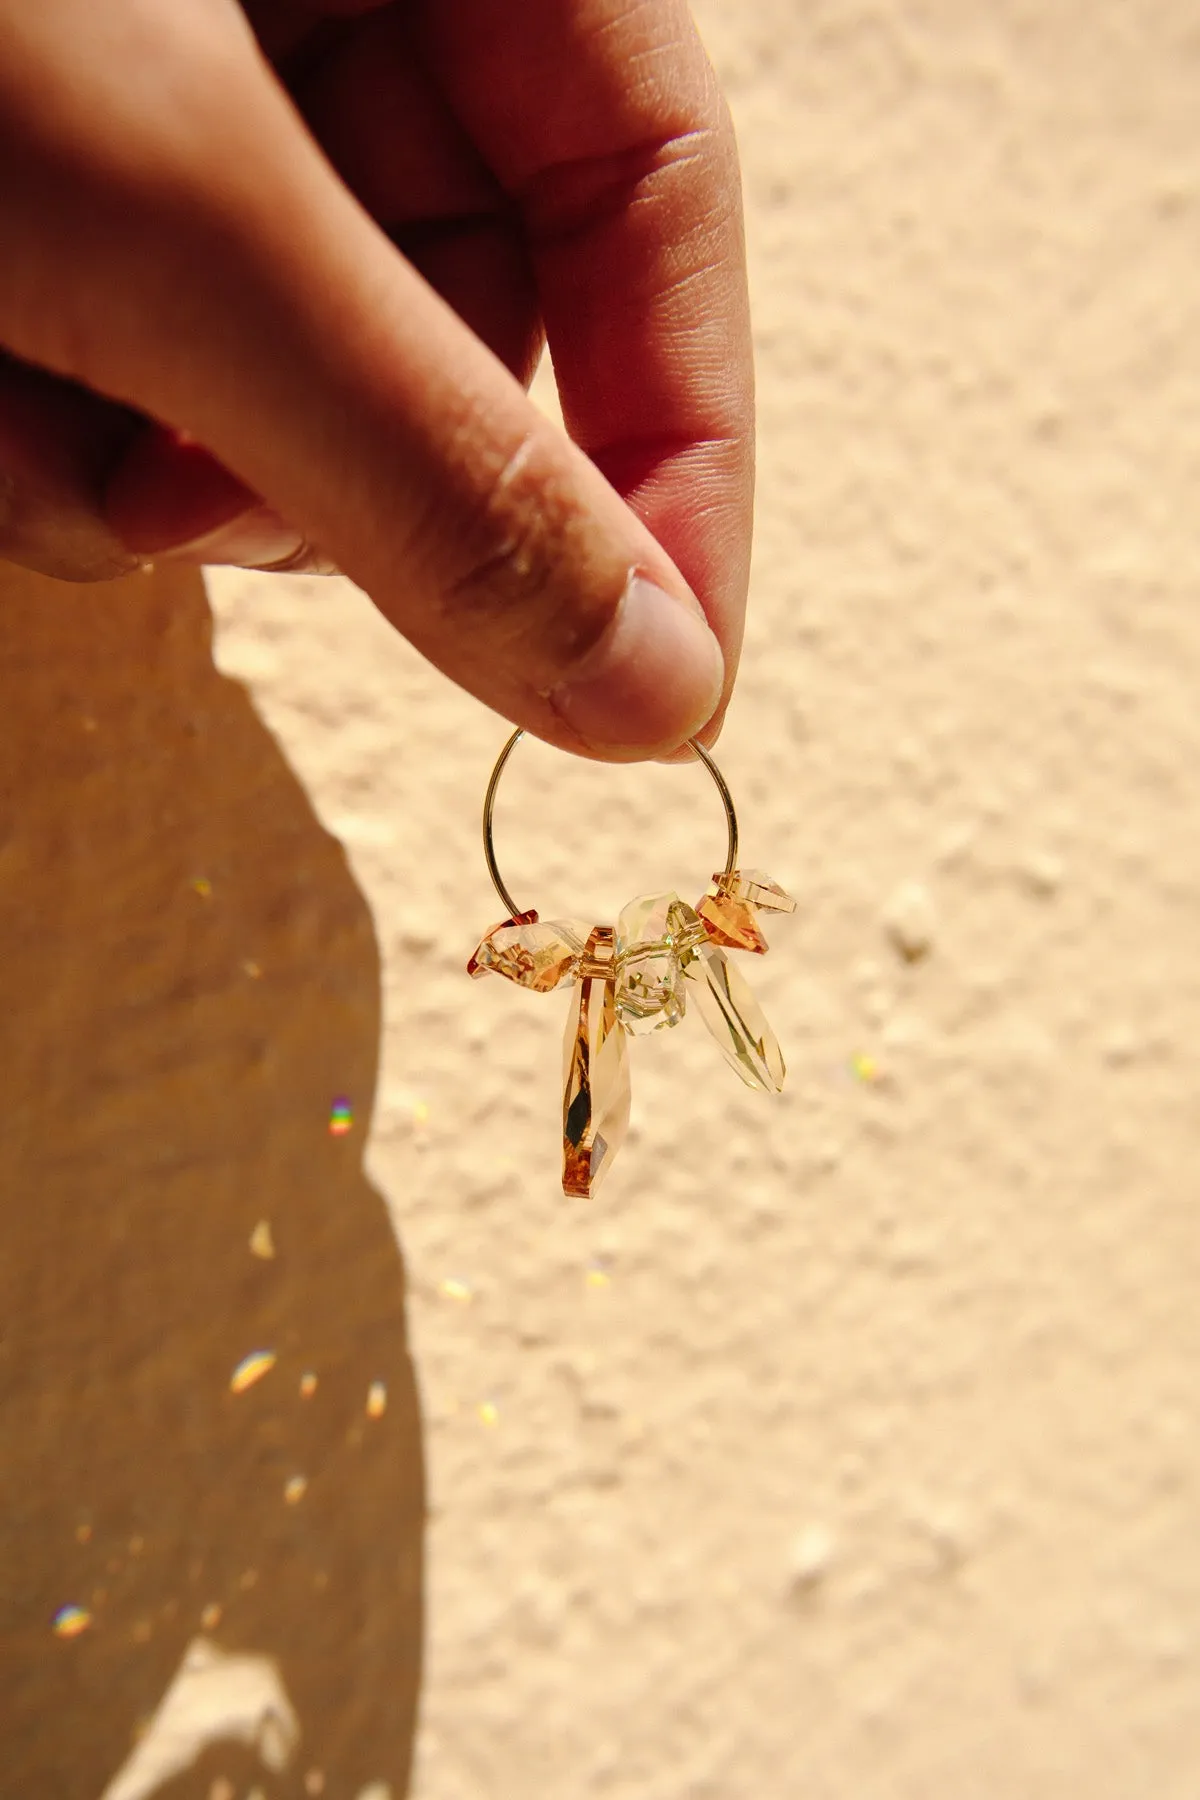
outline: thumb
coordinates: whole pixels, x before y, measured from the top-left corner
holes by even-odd
[[[451,678],[511,720],[562,746],[613,759],[663,753],[703,726],[717,707],[724,668],[720,649],[678,570],[588,459],[533,408],[520,385],[397,252],[331,171],[247,34],[234,27],[187,42],[144,21],[137,54],[162,60],[130,88],[102,76],[107,42],[77,45],[77,80],[91,83],[85,122],[56,140],[42,110],[9,168],[12,111],[0,140],[0,222],[21,250],[19,291],[0,285],[0,335],[18,354],[137,408],[205,445],[226,468],[370,594],[392,623]]]

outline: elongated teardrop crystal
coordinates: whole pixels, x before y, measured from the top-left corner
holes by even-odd
[[[563,1191],[569,1197],[588,1197],[596,1192],[627,1132],[630,1104],[630,1086],[625,1033],[617,1014],[614,989],[615,947],[612,927],[596,927],[591,931],[585,947],[578,995],[573,999],[564,1041],[563,1162]]]
[[[637,1036],[678,1024],[684,1015],[685,1005],[681,961],[697,943],[704,941],[705,933],[695,912],[673,892],[644,896],[628,904],[619,915],[616,931],[616,1000],[618,1015],[627,1030]]]
[[[699,1010],[727,1061],[748,1086],[770,1092],[782,1092],[786,1066],[779,1045],[748,984],[722,948],[711,944],[703,946],[685,965],[684,972]]]
[[[588,938],[588,927],[577,921],[537,921],[536,916],[532,922],[511,922],[495,928],[485,936],[468,965],[468,971],[476,976],[492,971],[536,992],[549,992],[573,982]]]

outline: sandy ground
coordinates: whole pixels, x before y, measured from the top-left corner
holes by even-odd
[[[497,913],[476,840],[482,787],[506,728],[431,672],[345,583],[214,575],[217,666],[246,689],[366,898],[313,839],[301,794],[212,674],[196,623],[183,739],[167,701],[106,788],[101,762],[120,711],[64,684],[59,715],[87,733],[105,837],[70,863],[71,788],[37,861],[18,830],[0,870],[43,867],[45,955],[0,1026],[30,1167],[57,1171],[84,1270],[148,1271],[118,1317],[105,1288],[92,1345],[149,1318],[168,1263],[175,1296],[128,1367],[161,1371],[205,1255],[228,1258],[169,1382],[137,1414],[166,1466],[185,1420],[198,1464],[153,1474],[163,1510],[139,1523],[145,1469],[113,1420],[97,1431],[125,1498],[87,1512],[88,1464],[53,1506],[32,1475],[26,1486],[54,1562],[17,1649],[57,1670],[64,1718],[116,1721],[90,1768],[112,1772],[203,1618],[217,1644],[277,1655],[308,1738],[279,1794],[385,1798],[351,1740],[393,1705],[395,1570],[417,1554],[416,1436],[383,1216],[357,1170],[362,1135],[331,1150],[323,1118],[333,1093],[372,1123],[365,1163],[403,1249],[427,1470],[426,1652],[413,1800],[1194,1800],[1200,1789],[1200,1228],[1198,1190],[1200,587],[1200,132],[1200,13],[1189,5],[703,2],[699,15],[737,115],[745,165],[761,391],[761,478],[752,620],[740,689],[719,752],[740,806],[744,853],[799,897],[751,977],[790,1063],[782,1099],[748,1094],[690,1026],[634,1046],[634,1130],[599,1198],[570,1205],[558,1193],[558,1064],[565,999],[465,979],[464,958]],[[608,914],[641,890],[704,882],[723,841],[712,792],[694,770],[600,771],[531,745],[513,767],[498,819],[509,879],[544,912]],[[92,1033],[129,1090],[132,1019],[161,1065],[153,1109],[85,1130],[53,1044],[36,1058],[61,942],[75,941],[74,1037],[98,906],[118,947],[168,837],[172,860],[147,916],[186,919],[168,1004],[148,1011],[134,952],[120,1036],[97,997]],[[183,664],[168,613],[148,602],[128,708],[147,708]],[[300,1456],[296,1377],[313,1356],[338,1434]],[[191,1087],[186,1033],[208,1031],[196,946],[221,973],[219,1047]],[[383,1366],[409,1461],[374,1454],[362,1402]],[[60,1470],[97,1391],[81,1378],[73,1411],[28,1401]],[[57,1262],[47,1367],[96,1299]],[[309,1696],[340,1687],[341,1739],[317,1785]],[[99,1592],[90,1633],[51,1645],[40,1608]],[[139,1200],[119,1233],[87,1171],[118,1165]],[[279,1346],[279,1367],[233,1406],[228,1371],[252,1347]],[[176,1535],[120,1613],[115,1591],[170,1515]],[[42,715],[27,709],[21,821],[44,771]],[[280,1254],[260,1270],[246,1248],[267,1194]],[[261,1540],[280,1593],[211,1537]],[[96,644],[86,682],[118,684],[116,631]],[[300,1655],[337,1618],[354,1657]],[[192,1120],[173,1162],[145,1132]],[[188,1524],[187,1496],[211,1487],[226,1509]],[[221,796],[242,808],[220,841],[205,838]],[[88,1800],[102,1784],[76,1773],[46,1791]],[[11,695],[38,679],[18,637]],[[209,1800],[224,1763],[175,1794]],[[54,926],[65,870],[80,906]]]
[[[1200,17],[1193,6],[886,5],[706,4],[699,13],[739,122],[747,187],[762,409],[758,543],[748,655],[720,754],[742,807],[744,858],[785,880],[801,904],[753,976],[790,1059],[790,1090],[773,1104],[740,1090],[699,1033],[636,1045],[634,1134],[599,1201],[568,1207],[556,1192],[560,1000],[462,980],[462,954],[496,912],[475,844],[480,790],[504,729],[422,666],[357,597],[242,578],[214,584],[221,665],[245,679],[369,896],[382,947],[386,1022],[379,1104],[368,1160],[406,1252],[430,1465],[429,1642],[417,1799],[792,1800],[1193,1800],[1200,1787],[1200,1349],[1197,1101],[1200,401],[1195,302],[1200,261]],[[701,777],[677,770],[603,775],[532,748],[506,788],[508,861],[545,915],[707,875],[720,825]]]

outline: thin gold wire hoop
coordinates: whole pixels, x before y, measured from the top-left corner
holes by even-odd
[[[516,745],[525,734],[523,728],[516,728],[504,745],[493,768],[485,793],[482,822],[483,849],[487,868],[494,887],[511,919],[523,916],[502,878],[497,863],[494,844],[493,819],[495,798],[503,771]],[[732,796],[723,775],[708,751],[696,739],[688,739],[688,744],[713,780],[722,801],[727,821],[727,856],[723,873],[732,873],[736,866],[738,849],[738,824]]]

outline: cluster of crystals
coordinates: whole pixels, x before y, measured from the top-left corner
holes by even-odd
[[[676,1026],[684,1018],[689,995],[731,1067],[748,1086],[770,1092],[781,1091],[786,1070],[780,1047],[747,983],[725,953],[732,948],[763,955],[768,947],[757,920],[758,911],[793,912],[796,903],[768,877],[754,870],[717,873],[695,909],[671,892],[641,897],[622,909],[616,927],[587,927],[577,921],[543,922],[532,912],[504,922],[487,933],[467,966],[473,977],[492,972],[541,993],[578,983],[564,1045],[564,1192],[582,1196],[593,1194],[626,1134],[630,1096],[625,1037]]]

